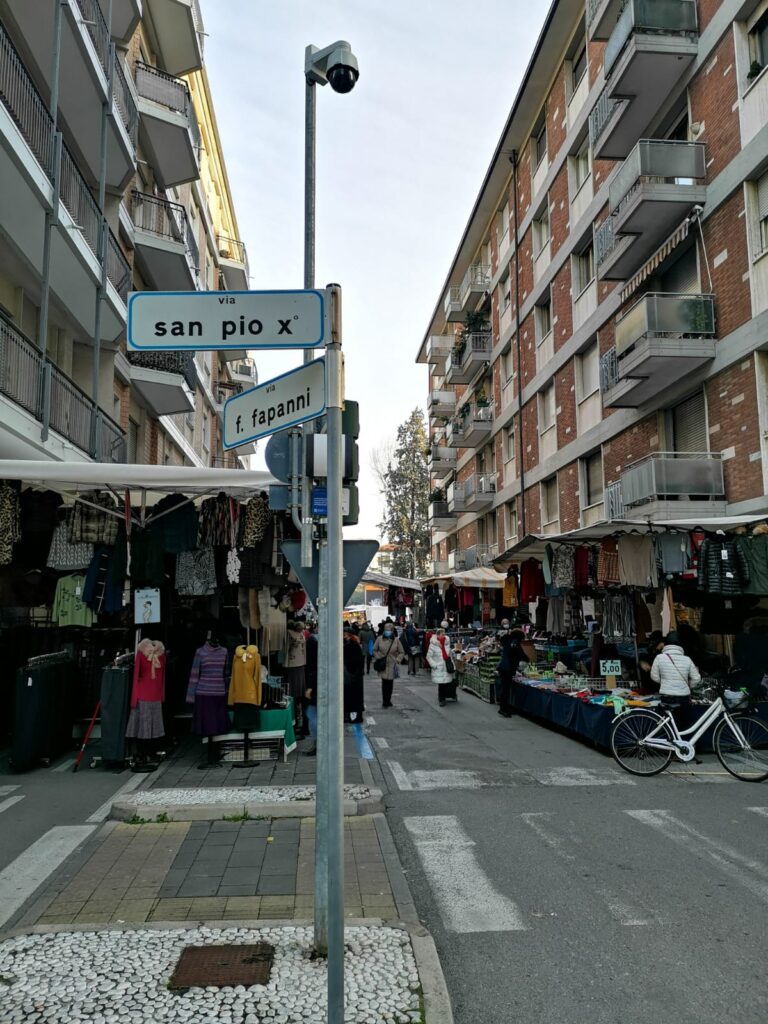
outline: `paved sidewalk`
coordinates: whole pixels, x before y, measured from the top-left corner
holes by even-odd
[[[14,922],[15,926],[124,923],[162,921],[247,920],[313,917],[314,819],[263,820],[132,824],[114,823],[105,826],[85,850],[74,874],[61,876],[37,896],[31,908]],[[345,820],[345,912],[348,917],[396,920],[407,913],[398,883],[399,864],[391,859],[389,835],[382,819],[361,816]]]

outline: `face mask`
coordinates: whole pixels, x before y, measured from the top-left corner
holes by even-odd
[[[389,638],[392,636],[392,632],[390,631],[384,631],[384,637]]]

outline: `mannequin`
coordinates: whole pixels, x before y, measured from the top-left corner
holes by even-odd
[[[255,731],[259,725],[259,708],[262,702],[261,671],[261,660],[258,648],[255,644],[237,646],[234,653],[228,699],[228,704],[234,709],[233,726],[236,731]]]
[[[195,652],[187,693],[186,702],[194,705],[193,711],[192,734],[208,737],[208,753],[207,764],[200,765],[201,770],[218,764],[212,736],[229,732],[229,717],[227,711],[228,652],[221,645],[215,631],[211,630],[205,643]]]
[[[164,644],[147,638],[140,641],[136,652],[130,706],[130,712],[126,728],[126,737],[134,739],[139,750],[134,765],[135,771],[153,771],[158,763],[149,757],[149,749],[154,745],[152,741],[162,738],[165,734],[162,707],[165,696],[165,678],[166,658]]]

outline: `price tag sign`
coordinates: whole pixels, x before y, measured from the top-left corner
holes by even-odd
[[[613,660],[600,660],[600,674],[602,677],[617,676],[621,675],[622,668],[620,660],[617,659]]]

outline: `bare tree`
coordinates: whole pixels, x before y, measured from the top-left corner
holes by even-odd
[[[378,485],[380,493],[384,493],[386,489],[386,476],[389,470],[395,451],[395,443],[394,438],[390,437],[384,440],[380,445],[372,449],[370,457],[370,467],[374,475]]]

